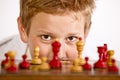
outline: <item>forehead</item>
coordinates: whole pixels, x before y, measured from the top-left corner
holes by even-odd
[[[54,14],[49,14],[42,12],[41,12],[37,14],[32,18],[31,23],[31,25],[37,24],[51,23],[55,23],[59,22],[64,23],[71,23],[69,24],[74,23],[79,23],[84,22],[84,16],[82,14],[78,13],[67,13],[67,12],[63,14],[53,15]],[[39,22],[40,23],[38,23],[38,22]]]
[[[81,16],[80,17],[76,19],[76,17],[72,14],[64,15],[66,14],[62,15],[53,15],[45,13],[40,13],[36,15],[32,18],[31,25],[30,33],[32,31],[34,33],[38,31],[38,32],[42,30],[44,31],[48,31],[49,33],[49,31],[54,33],[58,33],[58,34],[62,32],[64,34],[65,32],[65,34],[70,32],[73,33],[77,32],[81,32],[83,31],[84,27],[84,18],[85,17]],[[82,31],[80,31],[81,29]]]

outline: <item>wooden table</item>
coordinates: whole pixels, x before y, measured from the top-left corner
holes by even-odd
[[[108,69],[99,69],[97,70],[93,69],[90,71],[85,71],[85,70],[82,72],[78,73],[74,73],[70,71],[70,69],[71,65],[69,65],[63,64],[62,68],[61,70],[57,70],[41,71],[37,70],[37,67],[39,66],[33,66],[35,65],[31,66],[35,68],[34,69],[26,70],[19,70],[19,72],[15,73],[9,73],[4,70],[5,69],[0,68],[0,80],[79,80],[77,79],[82,80],[120,80],[120,72],[118,73],[110,73],[106,70]],[[119,66],[120,68],[120,63],[117,62],[117,66]],[[95,63],[92,60],[91,64]]]

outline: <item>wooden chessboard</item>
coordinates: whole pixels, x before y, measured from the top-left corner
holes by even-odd
[[[77,79],[82,80],[120,80],[120,71],[119,69],[119,73],[110,73],[106,70],[108,69],[92,69],[91,71],[87,71],[83,70],[83,72],[77,73],[70,72],[72,71],[70,69],[72,65],[69,63],[63,63],[62,68],[63,69],[56,70],[58,69],[54,70],[56,69],[52,69],[48,71],[41,71],[37,70],[37,67],[39,67],[39,65],[33,65],[32,64],[31,69],[27,70],[20,70],[16,73],[9,73],[5,71],[5,70],[0,67],[0,80],[79,80]],[[117,66],[119,66],[120,68],[120,63],[118,62],[117,61]],[[93,62],[95,61],[91,61],[91,64],[95,63]]]

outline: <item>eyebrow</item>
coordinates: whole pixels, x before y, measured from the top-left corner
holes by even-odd
[[[56,35],[48,31],[39,30],[38,32],[45,34]]]
[[[78,36],[79,38],[80,34],[81,33],[68,33],[67,36],[72,36],[70,35],[77,36]]]
[[[56,34],[54,34],[48,31],[41,30],[37,31],[43,34],[49,34],[53,36],[56,36]],[[69,33],[65,36],[75,36],[80,37],[80,33]],[[62,32],[61,33],[62,35]]]

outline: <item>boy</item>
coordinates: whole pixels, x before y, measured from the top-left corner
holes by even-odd
[[[87,36],[91,25],[91,18],[94,7],[95,9],[95,4],[94,0],[20,0],[20,16],[19,16],[17,21],[18,23],[18,27],[20,35],[22,41],[28,45],[30,52],[30,53],[33,58],[33,51],[35,46],[39,46],[40,50],[40,57],[45,56],[49,58],[47,59],[50,59],[52,54],[52,49],[51,44],[56,40],[54,39],[58,39],[61,44],[59,55],[59,58],[66,58],[73,59],[77,57],[78,56],[77,52],[76,45],[75,43],[77,42],[79,37],[82,37],[82,40],[85,42]]]

